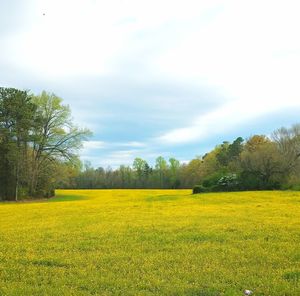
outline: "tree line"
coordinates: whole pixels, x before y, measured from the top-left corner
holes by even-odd
[[[55,187],[64,177],[66,171],[78,167],[79,160],[77,154],[82,142],[90,133],[88,130],[79,128],[73,124],[71,117],[71,112],[69,107],[62,104],[62,99],[53,94],[44,91],[39,95],[34,95],[28,91],[24,91],[12,88],[8,88],[0,87],[0,200],[17,200],[24,197],[48,197],[53,195]]]
[[[75,174],[67,180],[60,184],[60,188],[97,189],[115,189],[122,188],[127,189],[134,188],[138,189],[145,188],[160,188],[164,189],[171,188],[181,188],[180,184],[181,176],[181,165],[179,161],[174,158],[170,158],[167,162],[163,157],[159,156],[156,160],[154,168],[150,166],[147,161],[141,158],[135,158],[131,166],[120,165],[119,169],[104,168],[100,167],[95,169],[89,163],[85,163],[84,169]]]
[[[54,195],[54,188],[93,189],[138,188],[156,188],[167,189],[194,188],[195,193],[202,192],[244,190],[285,189],[300,189],[300,123],[288,128],[283,127],[273,132],[270,136],[262,135],[254,135],[245,140],[241,137],[236,138],[233,142],[224,141],[209,152],[202,156],[197,157],[185,164],[174,158],[165,159],[161,156],[157,157],[153,166],[140,157],[135,158],[131,166],[120,165],[118,169],[104,168],[94,168],[88,163],[82,164],[78,156],[78,152],[82,146],[82,141],[87,139],[91,134],[89,130],[77,127],[72,120],[70,108],[62,103],[62,99],[51,93],[43,92],[38,95],[12,88],[1,87],[0,92],[0,200],[16,200],[27,197],[31,198],[48,197]]]
[[[271,136],[261,135],[254,135],[245,140],[241,137],[236,138],[233,142],[224,141],[209,152],[192,160],[188,163],[180,163],[176,158],[165,159],[160,155],[156,160],[154,166],[150,166],[147,161],[137,157],[131,166],[122,165],[117,169],[94,168],[89,165],[67,180],[59,185],[63,188],[141,188],[194,188],[194,192],[250,190],[291,189],[300,189],[300,125],[297,124],[289,128],[281,128],[273,132]]]

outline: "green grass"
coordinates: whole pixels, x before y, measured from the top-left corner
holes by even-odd
[[[213,193],[193,195],[187,190],[71,190],[69,191],[57,191],[57,197],[46,202],[0,203],[0,295],[123,295],[193,295],[197,296],[228,295],[243,295],[243,289],[253,290],[255,295],[300,295],[300,192],[274,192]]]

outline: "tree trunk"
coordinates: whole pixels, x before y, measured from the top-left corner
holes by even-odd
[[[15,192],[15,201],[18,201],[18,197],[19,185],[19,163],[17,163],[16,173],[16,177]]]

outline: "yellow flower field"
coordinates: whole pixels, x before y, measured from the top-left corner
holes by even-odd
[[[300,295],[300,192],[252,192],[222,193],[191,195],[191,190],[58,190],[56,198],[47,201],[16,203],[0,203],[0,295],[133,295],[196,295],[200,296],[225,295],[242,295],[245,288],[253,291],[253,295]]]

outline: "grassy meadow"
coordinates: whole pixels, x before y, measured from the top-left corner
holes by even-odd
[[[218,193],[191,195],[191,190],[57,190],[57,197],[47,201],[11,203],[0,203],[0,295],[146,295],[196,295],[201,296],[224,295],[243,295],[244,288],[252,290],[254,295],[300,295],[300,192],[256,192]]]

